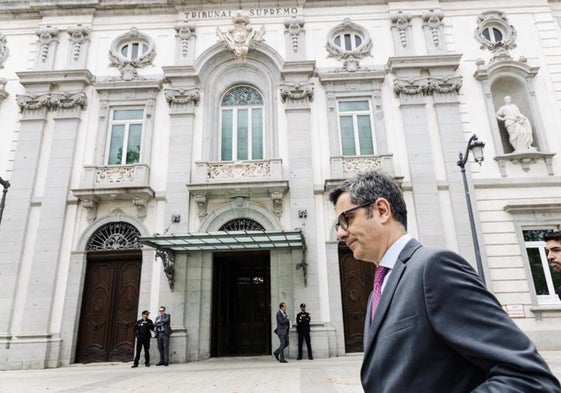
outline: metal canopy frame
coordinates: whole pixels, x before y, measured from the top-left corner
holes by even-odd
[[[228,251],[232,252],[243,251],[289,249],[302,249],[303,253],[302,262],[297,264],[295,268],[303,270],[305,284],[307,287],[307,275],[306,248],[305,239],[302,231],[219,231],[195,233],[162,235],[156,234],[150,237],[146,236],[138,238],[138,243],[154,248],[156,252],[156,258],[160,257],[171,291],[174,287],[175,265],[175,253]]]

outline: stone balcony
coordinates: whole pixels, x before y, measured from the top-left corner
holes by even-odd
[[[192,182],[187,186],[192,196],[198,205],[200,218],[206,216],[207,212],[206,207],[209,199],[221,197],[239,198],[237,197],[247,198],[269,196],[273,201],[273,211],[279,218],[282,213],[282,199],[288,189],[288,181],[282,176],[282,159],[271,159],[270,160],[236,161],[196,162],[196,166],[192,175]]]
[[[88,210],[88,221],[91,222],[96,219],[98,205],[101,201],[116,200],[129,200],[136,206],[138,218],[143,219],[146,215],[146,206],[149,200],[154,197],[154,192],[149,183],[150,177],[150,168],[144,164],[133,164],[135,165],[111,166],[85,166],[82,175],[79,188],[72,189],[73,195],[81,201],[83,207]]]
[[[395,175],[393,159],[393,154],[383,154],[385,155],[341,156],[331,157],[330,162],[330,172],[331,176],[325,182],[325,189],[330,189],[343,180],[359,173],[371,170],[376,170],[384,172],[395,178]]]

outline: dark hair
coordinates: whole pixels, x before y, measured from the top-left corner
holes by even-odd
[[[285,302],[281,302],[279,305],[279,309],[280,308],[284,307],[282,306],[286,304]]]
[[[352,178],[346,180],[330,192],[329,197],[330,201],[335,205],[341,194],[348,192],[350,196],[351,202],[357,205],[375,201],[379,198],[384,198],[389,202],[393,217],[407,229],[407,210],[402,191],[396,183],[391,177],[384,173],[376,171],[371,171],[359,174]]]
[[[554,240],[555,241],[561,242],[561,231],[552,231],[547,233],[543,236],[543,240],[546,241]]]

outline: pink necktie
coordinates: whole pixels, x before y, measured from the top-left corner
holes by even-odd
[[[386,274],[390,269],[382,266],[378,266],[375,271],[374,277],[373,292],[371,310],[371,321],[373,320],[381,295],[382,284]]]

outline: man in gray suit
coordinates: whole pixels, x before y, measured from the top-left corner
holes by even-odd
[[[154,323],[156,336],[160,357],[160,361],[155,366],[169,366],[169,340],[171,333],[171,328],[170,323],[171,321],[170,314],[165,313],[166,309],[164,306],[160,306],[159,310],[159,314]]]
[[[278,335],[279,339],[279,347],[274,351],[274,355],[277,360],[282,363],[288,363],[285,359],[284,350],[289,344],[289,338],[290,321],[286,313],[287,305],[283,302],[279,304],[279,309],[276,315],[277,327],[274,332]]]
[[[561,386],[526,335],[515,325],[492,294],[488,292],[471,266],[460,256],[450,251],[430,249],[423,246],[407,233],[407,210],[401,190],[389,176],[376,172],[368,172],[346,181],[330,192],[329,198],[334,203],[338,219],[336,226],[338,239],[345,242],[358,260],[374,263],[385,276],[374,273],[378,291],[370,297],[365,326],[364,358],[361,370],[361,382],[366,393],[429,393],[442,392],[453,393],[476,392],[561,392]]]

